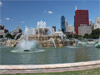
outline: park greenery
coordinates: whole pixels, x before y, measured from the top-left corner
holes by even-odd
[[[98,39],[100,34],[100,28],[93,30],[91,34],[89,35],[90,34],[86,34],[82,37],[81,35],[77,35],[69,34],[68,33],[67,38],[74,38],[78,39],[82,38],[91,39]],[[5,37],[7,38],[14,39],[16,35],[12,35],[12,34],[8,32]],[[20,38],[21,35],[20,34],[17,38],[17,39]],[[2,34],[1,36],[0,34],[0,38],[3,38]]]
[[[5,37],[8,38],[13,39],[14,38],[12,34],[8,33],[7,33]]]
[[[92,30],[92,33],[90,35],[86,33],[84,36],[79,35],[75,35],[71,34],[67,35],[67,38],[74,38],[78,39],[82,38],[91,39],[98,39],[100,35],[100,28]]]
[[[12,34],[8,32],[5,36],[5,38],[10,39],[14,39],[16,35]],[[16,39],[19,39],[22,34],[21,34],[19,35],[18,35]],[[0,35],[0,38],[4,38],[4,36],[2,35]]]
[[[100,34],[100,29],[99,28],[94,30],[93,30],[91,34],[89,35],[90,34],[86,34],[82,37],[89,39],[98,39]]]

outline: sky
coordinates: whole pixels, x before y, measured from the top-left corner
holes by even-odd
[[[56,26],[58,30],[59,29],[61,28],[61,16],[65,16],[65,17],[68,22],[68,26],[69,24],[74,25],[75,6],[77,6],[77,9],[80,10],[88,10],[89,12],[89,20],[93,22],[94,23],[97,16],[99,16],[100,18],[100,0],[0,0],[0,24],[4,25],[6,29],[11,30],[13,30],[19,26],[20,26],[23,31],[25,26],[32,27],[37,27],[37,22],[41,20],[45,21],[47,25],[47,27],[49,27]]]

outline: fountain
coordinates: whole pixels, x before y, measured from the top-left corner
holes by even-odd
[[[18,45],[17,43],[17,47],[24,50],[24,51],[28,51],[32,49],[33,48],[37,48],[38,42],[39,41],[34,40],[30,40],[24,39],[20,41]]]
[[[38,22],[37,23],[37,28],[46,28],[46,22],[43,22],[42,20]]]
[[[48,27],[46,27],[46,22],[41,20],[42,21],[38,21],[37,24],[37,28],[31,28],[25,27],[25,30],[24,35],[23,33],[19,39],[16,38],[20,35],[20,33],[17,35],[16,35],[14,40],[12,40],[8,41],[8,40],[3,43],[3,45],[6,45],[7,44],[12,47],[16,47],[17,48],[22,50],[20,51],[27,51],[25,52],[32,50],[34,48],[38,49],[36,48],[50,47],[55,47],[53,48],[67,46],[69,42],[70,44],[70,42],[75,43],[73,41],[69,41],[65,40],[66,36],[64,35],[62,31],[55,32],[52,28]]]
[[[65,63],[78,62],[94,60],[100,59],[99,54],[100,56],[100,51],[95,48],[94,46],[90,47],[80,46],[78,47],[74,44],[79,43],[79,41],[74,42],[76,41],[72,39],[70,40],[66,40],[66,36],[64,35],[62,31],[54,32],[54,30],[52,28],[46,27],[46,22],[45,22],[41,20],[42,21],[37,22],[37,28],[31,28],[25,27],[25,31],[18,40],[17,37],[21,34],[16,35],[15,39],[10,40],[6,40],[4,43],[5,46],[11,46],[6,48],[5,47],[1,49],[0,50],[2,52],[1,57],[2,55],[1,59],[3,59],[0,64],[3,65],[26,65],[31,64],[29,65],[36,64],[48,64]],[[82,44],[82,45],[85,43],[80,42],[80,44]],[[96,56],[94,59],[95,54]],[[43,48],[46,47],[48,48]],[[19,54],[22,53],[24,54]],[[39,53],[36,53],[37,52]],[[41,53],[42,52],[44,53]]]
[[[22,33],[18,33],[15,37],[14,39],[17,40],[18,36],[22,35]]]
[[[96,49],[97,48],[100,48],[100,35],[99,38],[98,43],[95,44]]]
[[[16,47],[17,47],[25,51],[29,51],[33,48],[37,48],[38,44],[38,41],[36,40],[29,40],[29,38],[31,35],[35,35],[36,34],[35,29],[30,29],[27,27],[25,27],[25,31],[23,37],[25,38],[21,40],[20,40]]]
[[[14,45],[16,44],[16,47],[20,51],[28,52],[34,49],[37,50],[39,46],[39,43],[40,43],[40,38],[41,38],[41,35],[48,35],[48,33],[45,32],[50,30],[46,27],[46,22],[44,22],[41,20],[40,22],[37,22],[37,28],[28,28],[28,27],[25,27],[25,31],[24,34],[17,40],[18,43],[15,42]],[[19,36],[20,34],[16,35],[15,40],[17,38],[17,36]],[[56,48],[56,45],[54,44],[55,47]],[[53,42],[54,43],[54,40],[52,40]],[[37,35],[39,36],[37,37]],[[34,37],[36,37],[36,39]],[[38,39],[37,39],[38,38]]]
[[[51,43],[53,43],[55,48],[56,48],[56,46],[55,42],[53,38],[51,38],[48,40],[53,42]]]

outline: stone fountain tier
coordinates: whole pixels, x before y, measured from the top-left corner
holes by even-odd
[[[53,38],[54,41],[58,48],[59,47],[63,47],[63,44],[60,37],[58,36],[51,35],[53,36],[49,35],[40,35],[39,39],[38,36],[30,36],[29,39],[32,40],[34,39],[39,41],[40,45],[40,47],[54,47],[54,43],[53,45],[52,41],[49,41],[50,38]]]
[[[24,37],[23,34],[18,40],[12,39],[14,40],[9,40],[9,39],[4,41],[2,44],[5,46],[14,47],[20,42],[18,41],[20,41],[25,38]]]
[[[54,47],[54,44],[50,41],[40,41],[40,47]],[[63,47],[64,46],[63,43],[55,43],[57,47]]]
[[[50,28],[45,28],[45,25],[44,28],[36,28],[30,29],[27,27],[25,28],[25,32],[24,33],[19,39],[15,40],[7,40],[2,44],[13,47],[17,46],[20,47],[19,43],[20,44],[21,42],[21,45],[24,49],[23,44],[26,48],[26,44],[24,43],[28,43],[29,45],[29,42],[33,43],[34,41],[34,45],[37,40],[39,44],[38,46],[41,47],[56,47],[54,48],[59,47],[61,47],[69,45],[73,45],[74,41],[66,41],[66,38],[62,32],[56,32],[56,33],[49,29]]]
[[[76,46],[75,41],[73,40],[69,40],[71,41],[64,40],[62,43],[61,37],[57,35],[56,36],[54,35],[40,35],[39,39],[38,36],[39,35],[34,35],[36,36],[31,36],[27,39],[30,40],[35,40],[39,41],[39,48],[46,47],[54,47],[54,45],[52,41],[49,41],[49,40],[51,37],[54,41],[57,47],[62,47],[71,45],[72,46]],[[24,36],[22,35],[20,39],[16,40],[7,40],[2,44],[4,45],[12,47],[16,46],[23,38],[24,40]]]

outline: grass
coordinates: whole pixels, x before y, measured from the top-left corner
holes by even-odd
[[[26,74],[0,74],[3,75],[100,75],[100,68],[96,68],[98,69],[93,69],[81,71],[74,71],[62,72],[50,73],[38,73]]]

